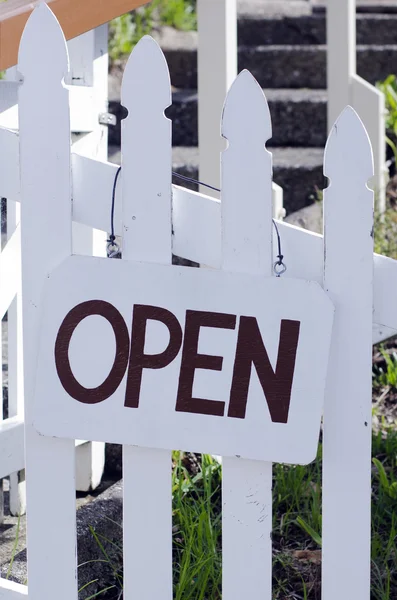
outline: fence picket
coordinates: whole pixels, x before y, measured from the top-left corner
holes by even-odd
[[[24,376],[26,420],[25,425],[29,557],[28,565],[29,599],[41,600],[55,596],[60,600],[71,600],[77,597],[76,554],[75,471],[74,441],[40,436],[33,428],[33,397],[39,326],[39,313],[42,288],[49,271],[71,254],[70,128],[68,92],[61,83],[68,70],[68,59],[65,39],[58,22],[46,4],[42,2],[33,12],[26,26],[21,42],[19,56],[19,70],[24,79],[19,91],[21,187],[22,207],[21,214],[23,294]]]
[[[370,586],[371,436],[372,311],[373,295],[373,193],[366,185],[373,173],[372,151],[365,128],[352,108],[347,107],[333,126],[325,151],[324,172],[331,182],[324,194],[324,287],[336,308],[327,383],[324,417],[323,467],[323,527],[322,598],[345,600],[369,598]],[[359,551],[353,553],[350,545],[343,542],[347,534]]]
[[[164,110],[172,103],[168,68],[161,50],[151,37],[144,37],[135,48],[128,62],[124,75],[122,87],[122,102],[128,111],[128,117],[122,122],[122,173],[123,219],[122,233],[123,259],[168,264],[172,261],[171,233],[171,123],[164,115]],[[172,598],[172,518],[171,495],[171,457],[169,451],[123,446],[124,516],[124,600],[155,600]]]
[[[265,143],[271,138],[271,123],[268,105],[261,89],[250,73],[244,70],[232,85],[225,103],[222,126],[222,134],[228,141],[228,148],[222,155],[222,270],[270,275],[272,270],[272,156],[265,148]],[[248,596],[251,600],[270,600],[272,579],[272,544],[271,539],[272,517],[272,464],[263,462],[243,460],[236,458],[224,458],[222,487],[223,509],[222,517],[223,531],[223,599],[228,600],[239,600]]]
[[[199,179],[204,182],[209,182],[217,188],[220,184],[220,173],[219,154],[223,147],[219,129],[219,123],[225,96],[237,73],[237,0],[198,0],[197,5],[198,31],[198,92],[199,96],[198,111],[199,145]],[[204,187],[201,191],[212,196],[219,197],[217,193]]]
[[[19,280],[18,291],[8,310],[8,404],[10,417],[18,415],[23,419],[24,409],[23,384],[23,349],[22,326],[22,306],[21,283]],[[12,473],[10,476],[10,514],[17,515],[26,513],[26,493],[25,470],[18,473]],[[20,220],[20,208],[18,204],[11,200],[7,200],[7,239],[10,240]],[[17,272],[20,276],[20,266],[15,264],[20,260],[20,256],[16,252],[13,258],[13,263]]]
[[[19,281],[18,291],[8,310],[7,328],[8,348],[8,410],[9,418],[18,415],[23,418],[24,409],[23,386],[22,309],[21,281]],[[10,474],[10,484],[9,495],[10,511],[12,515],[20,515],[26,513],[26,495],[25,470]],[[7,241],[10,240],[20,220],[20,206],[14,199],[7,199]],[[5,80],[14,82],[18,80],[18,73],[16,67],[6,70]],[[20,276],[20,255],[14,254],[12,261]]]

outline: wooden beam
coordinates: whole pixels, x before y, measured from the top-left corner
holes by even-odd
[[[147,4],[149,0],[47,0],[47,3],[58,19],[62,27],[67,40],[74,38],[140,6]],[[4,70],[17,64],[18,50],[21,36],[26,23],[33,9],[39,4],[40,0],[8,0],[0,6],[0,70]]]

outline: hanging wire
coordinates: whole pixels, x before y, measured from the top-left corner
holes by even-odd
[[[111,211],[111,233],[107,242],[107,254],[109,258],[113,258],[119,254],[120,248],[116,241],[116,237],[114,233],[114,214],[116,191],[118,179],[121,171],[121,165],[117,170],[113,185]],[[288,269],[283,261],[284,257],[281,248],[281,239],[275,219],[272,219],[273,224],[276,232],[278,249],[277,261],[273,264],[273,269],[276,276],[279,277]],[[195,179],[172,171],[173,177],[178,178],[184,181],[198,185],[200,185],[217,192],[221,192],[220,189]]]
[[[274,262],[273,269],[276,276],[279,277],[285,272],[287,268],[284,262],[283,261],[284,256],[283,256],[281,248],[281,240],[279,232],[278,227],[275,220],[273,219],[272,218],[273,225],[274,225],[277,237],[278,249],[278,256],[277,254],[278,261]]]
[[[208,184],[204,183],[193,178],[182,175],[176,172],[172,171],[172,173],[173,177],[178,178],[184,181],[203,186],[218,192],[221,192],[221,190]]]
[[[120,248],[116,241],[116,238],[114,230],[114,219],[115,201],[117,184],[121,170],[121,165],[117,170],[114,181],[113,186],[112,194],[111,215],[111,232],[107,241],[107,255],[109,258],[113,258],[117,256],[120,252]]]

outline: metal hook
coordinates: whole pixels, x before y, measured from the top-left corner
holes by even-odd
[[[280,261],[275,261],[273,269],[276,276],[276,277],[280,277],[282,275],[286,272],[287,268],[284,262]]]
[[[120,252],[120,247],[115,241],[111,241],[109,240],[107,244],[107,254],[108,258],[113,258],[117,256]]]

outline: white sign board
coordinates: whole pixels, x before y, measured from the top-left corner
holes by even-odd
[[[154,448],[179,449],[268,461],[306,464],[315,458],[321,418],[334,308],[319,284],[299,280],[231,273],[220,271],[87,257],[71,256],[49,276],[44,299],[35,397],[34,426],[42,435],[120,443]]]

